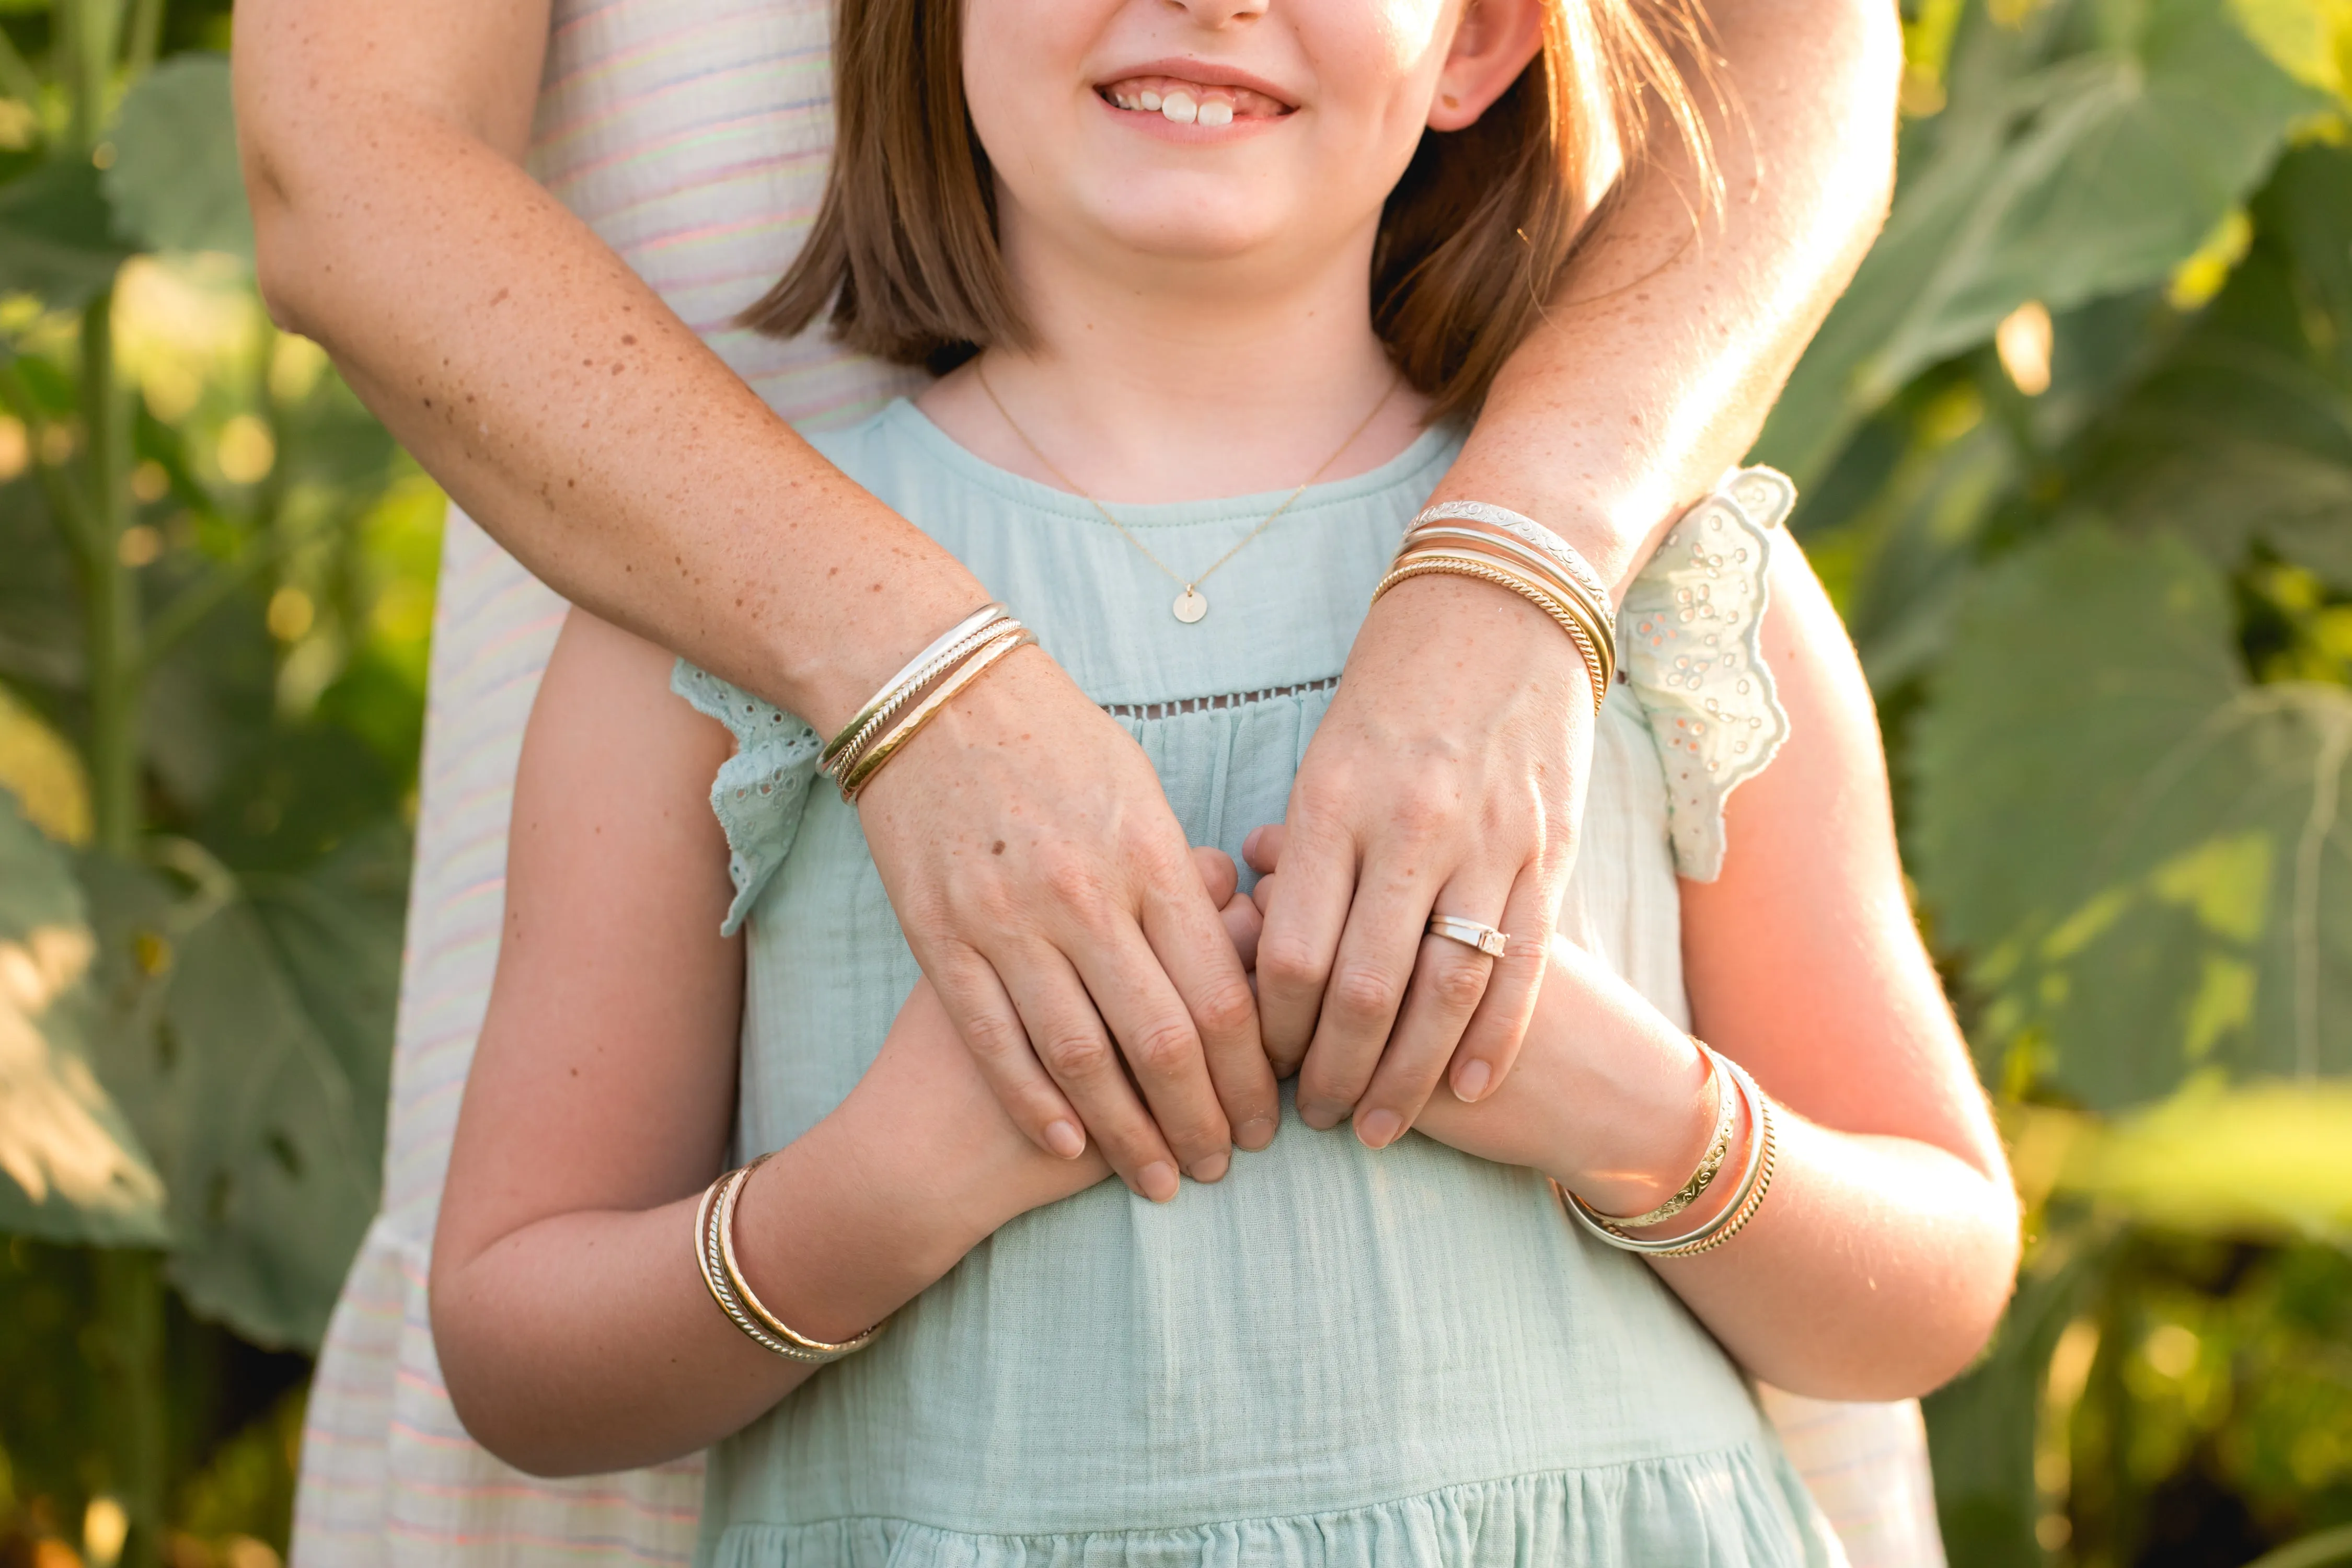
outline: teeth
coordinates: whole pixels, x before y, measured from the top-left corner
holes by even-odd
[[[1165,95],[1160,106],[1160,111],[1170,122],[1183,124],[1193,123],[1200,113],[1196,101],[1188,94],[1180,90]]]
[[[1199,123],[1204,126],[1223,126],[1230,123],[1234,117],[1232,107],[1226,103],[1212,100],[1199,106],[1197,118]]]
[[[1142,91],[1137,106],[1146,111],[1157,112],[1162,110],[1162,96],[1155,90],[1147,89]]]

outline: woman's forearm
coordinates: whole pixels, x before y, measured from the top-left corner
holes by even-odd
[[[544,5],[452,0],[323,13],[300,0],[253,0],[237,16],[238,106],[264,292],[280,322],[323,343],[360,395],[454,498],[558,592],[824,725],[846,717],[902,660],[986,596],[960,563],[817,456],[610,249],[520,167],[548,23]]]
[[[1545,325],[1508,363],[1438,499],[1470,497],[1514,507],[1559,529],[1613,583],[1638,568],[1670,518],[1743,456],[1796,360],[1878,231],[1891,191],[1901,43],[1895,6],[1883,0],[1723,0],[1708,8],[1719,44],[1727,113],[1699,88],[1724,178],[1720,221],[1710,216],[1691,160],[1664,130],[1559,288]]]

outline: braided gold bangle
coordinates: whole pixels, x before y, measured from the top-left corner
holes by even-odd
[[[1631,1237],[1556,1181],[1552,1184],[1566,1213],[1590,1234],[1612,1247],[1651,1258],[1675,1258],[1701,1255],[1725,1245],[1747,1226],[1759,1208],[1769,1190],[1777,1163],[1777,1134],[1771,1105],[1749,1074],[1727,1058],[1723,1060],[1749,1113],[1751,1139],[1738,1193],[1726,1210],[1694,1230],[1680,1236],[1647,1240]]]
[[[1604,661],[1595,639],[1580,614],[1528,577],[1481,557],[1422,550],[1402,556],[1374,590],[1373,603],[1400,583],[1420,576],[1440,574],[1465,576],[1500,585],[1528,600],[1563,629],[1584,659],[1591,687],[1596,714],[1605,701],[1614,668]]]
[[[791,1329],[763,1305],[742,1275],[733,1247],[733,1215],[741,1190],[752,1173],[772,1155],[762,1155],[749,1164],[723,1174],[706,1190],[697,1210],[698,1254],[706,1287],[724,1313],[747,1337],[775,1354],[807,1364],[823,1365],[844,1358],[869,1346],[887,1325],[887,1318],[848,1341],[831,1342],[812,1339]]]
[[[997,638],[977,648],[966,660],[932,688],[929,694],[860,756],[856,765],[838,779],[842,799],[853,804],[880,769],[954,698],[996,663],[1020,647],[1035,643],[1034,636],[1015,621],[1000,623]]]
[[[951,647],[1006,614],[1004,605],[991,601],[947,630],[907,663],[839,730],[820,753],[820,766],[836,772],[843,754],[872,726],[877,713],[887,704],[902,700],[939,673],[933,666]]]

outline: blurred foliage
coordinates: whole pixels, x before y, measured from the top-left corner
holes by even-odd
[[[2352,740],[2352,13],[2346,0],[1910,0],[1902,178],[1888,229],[1797,373],[1759,448],[1807,492],[1794,526],[1839,599],[1881,704],[1922,911],[2009,1131],[2032,1235],[2015,1305],[1980,1365],[1929,1403],[1940,1502],[1954,1564],[2311,1568],[2352,1550],[2352,837],[2341,786]],[[373,1200],[439,503],[310,345],[275,333],[256,303],[229,128],[220,0],[7,0],[0,5],[0,1559],[262,1565],[283,1545],[306,1360]]]
[[[307,1362],[376,1201],[440,500],[309,343],[277,332],[257,302],[231,119],[226,5],[215,0],[13,0],[0,6],[0,1559],[260,1565],[284,1551]]]
[[[1758,456],[1790,469],[1808,496],[1792,523],[1841,605],[1882,708],[1920,909],[2008,1130],[2028,1216],[2029,1248],[2009,1321],[1978,1368],[1928,1402],[1940,1507],[1955,1568],[2052,1563],[2232,1568],[2279,1550],[2282,1561],[2352,1561],[2352,810],[2343,793],[2352,738],[2352,153],[2347,145],[2352,10],[2340,0],[1918,0],[1909,7],[1901,176],[1889,225],[1774,411]]]

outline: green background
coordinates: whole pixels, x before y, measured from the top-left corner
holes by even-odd
[[[1979,1365],[1927,1403],[1947,1542],[1956,1565],[2352,1563],[2352,0],[1913,0],[1899,194],[1887,229],[1795,375],[1755,455],[1792,473],[1806,497],[1792,525],[1838,598],[1881,704],[1916,905],[2011,1139],[2031,1235],[2015,1307]],[[0,1562],[265,1566],[284,1551],[308,1359],[375,1201],[441,501],[307,342],[275,331],[256,298],[228,108],[228,7],[213,0],[0,0]]]

